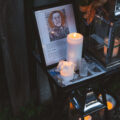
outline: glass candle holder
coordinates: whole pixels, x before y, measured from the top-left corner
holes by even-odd
[[[115,39],[114,41],[114,45],[113,50],[112,57],[116,57],[118,55],[119,49],[119,43],[120,43],[118,39]],[[108,38],[105,38],[104,43],[105,43],[104,48],[104,55],[106,56],[107,55],[107,51],[108,47],[107,48],[108,44]]]
[[[88,65],[85,59],[83,57],[79,62],[79,75],[82,77],[86,77],[88,74]]]

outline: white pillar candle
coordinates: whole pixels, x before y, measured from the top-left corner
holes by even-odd
[[[119,46],[118,47],[114,47],[120,44],[119,43],[119,40],[115,39],[113,49],[112,57],[116,57],[118,54],[119,50]],[[104,54],[106,57],[108,47],[104,45]],[[104,40],[106,45],[108,45],[108,38],[104,38],[106,39]]]
[[[82,55],[83,38],[83,34],[82,36],[80,33],[70,33],[67,37],[67,61],[70,61],[74,63],[77,69],[78,63],[81,59]]]

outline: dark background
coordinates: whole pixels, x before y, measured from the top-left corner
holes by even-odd
[[[35,38],[33,36],[34,31],[32,23],[32,13],[33,7],[35,7],[51,3],[52,2],[56,2],[56,0],[33,0],[35,1],[29,0],[22,0],[18,1],[14,0],[13,1],[9,0],[1,0],[0,3],[0,93],[1,109],[5,107],[5,105],[9,105],[11,107],[14,114],[19,114],[19,110],[21,106],[23,106],[33,100],[34,101],[40,103],[46,101],[50,98],[50,91],[48,81],[46,77],[40,67],[35,62],[33,57],[32,52],[34,48],[34,42]],[[36,72],[39,73],[36,77]]]
[[[59,1],[60,0],[11,0],[0,0],[0,112],[5,108],[9,106],[11,111],[14,115],[18,115],[20,112],[20,108],[32,102],[39,105],[46,102],[51,101],[51,92],[46,74],[43,71],[40,67],[36,62],[32,54],[35,45],[34,41],[35,41],[34,35],[35,37],[34,30],[32,12],[33,7],[36,7],[48,4]],[[87,0],[80,0],[76,1],[83,5],[87,4],[91,1]],[[119,79],[117,74],[115,78],[114,76],[114,80]],[[113,89],[116,90],[120,87],[119,86]],[[34,108],[33,106],[32,111]],[[30,110],[28,113],[31,112]]]

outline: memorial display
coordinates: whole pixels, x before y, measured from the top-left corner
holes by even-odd
[[[66,2],[67,3],[58,4],[60,3],[40,8],[36,8],[34,11],[35,20],[36,24],[36,28],[37,32],[36,35],[38,35],[39,51],[40,55],[39,60],[37,56],[37,59],[42,67],[45,68],[48,78],[50,82],[50,85],[53,91],[55,90],[55,87],[61,91],[58,95],[60,94],[64,94],[65,101],[71,105],[73,106],[71,108],[79,114],[77,117],[80,119],[84,119],[84,116],[87,119],[91,119],[93,118],[89,116],[87,116],[92,114],[92,113],[100,110],[106,108],[104,94],[102,91],[103,102],[102,100],[101,102],[97,95],[97,92],[101,93],[102,90],[100,88],[98,92],[96,88],[92,89],[93,85],[99,84],[97,80],[100,82],[100,79],[95,79],[98,77],[104,77],[106,71],[102,65],[100,63],[93,55],[89,54],[90,50],[87,52],[84,51],[87,45],[87,50],[90,46],[94,52],[97,56],[97,50],[93,48],[96,47],[94,40],[89,41],[89,39],[86,40],[86,36],[85,36],[80,32],[78,28],[79,26],[78,22],[76,20],[76,13],[80,11],[75,12],[75,6],[73,6],[74,2],[72,0],[72,3]],[[99,32],[99,24],[96,28],[99,34],[103,34],[107,33],[108,35],[104,39],[103,43],[101,43],[101,38],[97,39],[98,44],[100,42],[100,45],[103,45],[103,56],[106,57],[108,56],[109,32],[102,32],[104,31]],[[112,58],[116,57],[119,53],[119,49],[117,48],[119,45],[119,40],[118,36],[117,36],[114,41],[116,42],[114,44],[115,48],[113,51]],[[96,37],[96,33],[94,36],[94,32],[93,28],[94,22],[90,27],[88,38],[93,37],[97,38]],[[87,23],[87,25],[95,21],[96,14],[93,14],[92,19],[88,18]],[[98,2],[97,1],[92,5],[96,8],[96,4],[95,7],[94,4]],[[80,27],[81,31],[84,28]],[[81,86],[83,86],[82,90],[81,92]],[[104,0],[103,4],[107,0]],[[85,9],[88,11],[89,13],[89,9]],[[69,110],[69,105],[67,106]],[[110,23],[110,25],[114,25],[112,24]],[[84,43],[84,42],[88,44],[84,44]],[[100,46],[98,45],[98,47],[102,47]],[[89,7],[88,5],[86,8]],[[83,8],[85,11],[84,7]],[[101,81],[102,83],[102,78]],[[67,92],[62,92],[65,91]],[[65,106],[66,102],[64,105]]]
[[[106,72],[105,71],[102,67],[97,64],[97,62],[87,57],[83,58],[83,48],[84,36],[81,34],[77,32],[77,28],[73,6],[73,5],[69,3],[69,4],[60,5],[52,7],[41,9],[35,9],[34,13],[36,21],[36,24],[38,32],[43,53],[44,61],[46,65],[46,67],[53,66],[49,68],[51,69],[47,69],[50,75],[55,81],[59,86],[63,87],[74,84],[78,82],[81,82],[91,78],[102,74]]]
[[[73,9],[72,4],[67,4],[65,5],[61,5],[53,7],[52,7],[45,9],[36,9],[34,13],[35,15],[37,26],[38,32],[40,39],[40,43],[41,41],[43,51],[46,64],[46,66],[57,63],[61,60],[65,60],[66,58],[66,53],[65,55],[66,47],[66,39],[68,34],[73,32],[77,32],[76,27],[76,26]]]

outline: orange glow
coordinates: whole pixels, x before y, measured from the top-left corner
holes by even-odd
[[[63,70],[61,70],[60,73],[61,76],[67,76],[65,77],[73,75],[72,71],[71,73],[67,71]]]
[[[102,95],[103,94],[99,94],[98,98],[100,98]]]
[[[81,34],[77,33],[73,33],[69,34],[70,37],[71,38],[75,40],[77,40],[81,38],[82,37]]]
[[[84,120],[91,120],[93,118],[89,115],[85,117]]]
[[[70,109],[74,109],[74,107],[72,103],[70,101]]]
[[[88,24],[90,24],[94,19],[96,13],[96,9],[99,8],[99,7],[104,5],[105,4],[107,0],[93,0],[95,1],[91,2],[92,3],[86,6],[80,6],[80,11],[84,13],[84,16],[83,16],[87,21]],[[108,19],[108,12],[106,11],[107,10],[102,7],[102,11],[103,10],[105,14],[105,18]]]
[[[113,108],[113,104],[111,102],[107,101],[107,106],[108,110],[112,110]]]
[[[89,116],[84,117],[84,120],[92,120],[92,116],[88,115]],[[81,118],[78,119],[81,120]]]
[[[74,64],[71,62],[63,62],[60,69],[61,69],[60,72],[61,76],[72,76],[74,73]]]
[[[73,45],[82,45],[83,41],[83,35],[79,33],[70,33],[69,35],[68,33],[67,39],[67,43]]]
[[[119,40],[115,39],[114,46],[113,50],[112,57],[116,57],[118,54],[119,50],[119,46],[118,47],[114,47],[120,44],[119,43]],[[107,51],[108,47],[104,45],[104,55],[107,55]],[[108,38],[107,39],[106,37],[104,42],[106,43],[107,46],[108,44]]]
[[[87,6],[80,6],[80,11],[84,13],[85,13],[83,17],[86,19],[88,24],[90,24],[93,20],[95,16],[96,11],[94,7],[93,8],[93,4],[91,4]]]
[[[112,110],[114,107],[115,106],[111,103],[113,102],[107,101],[107,106],[108,110]],[[100,93],[99,98],[103,96],[101,95]]]
[[[75,32],[73,36],[76,37],[76,33]]]

